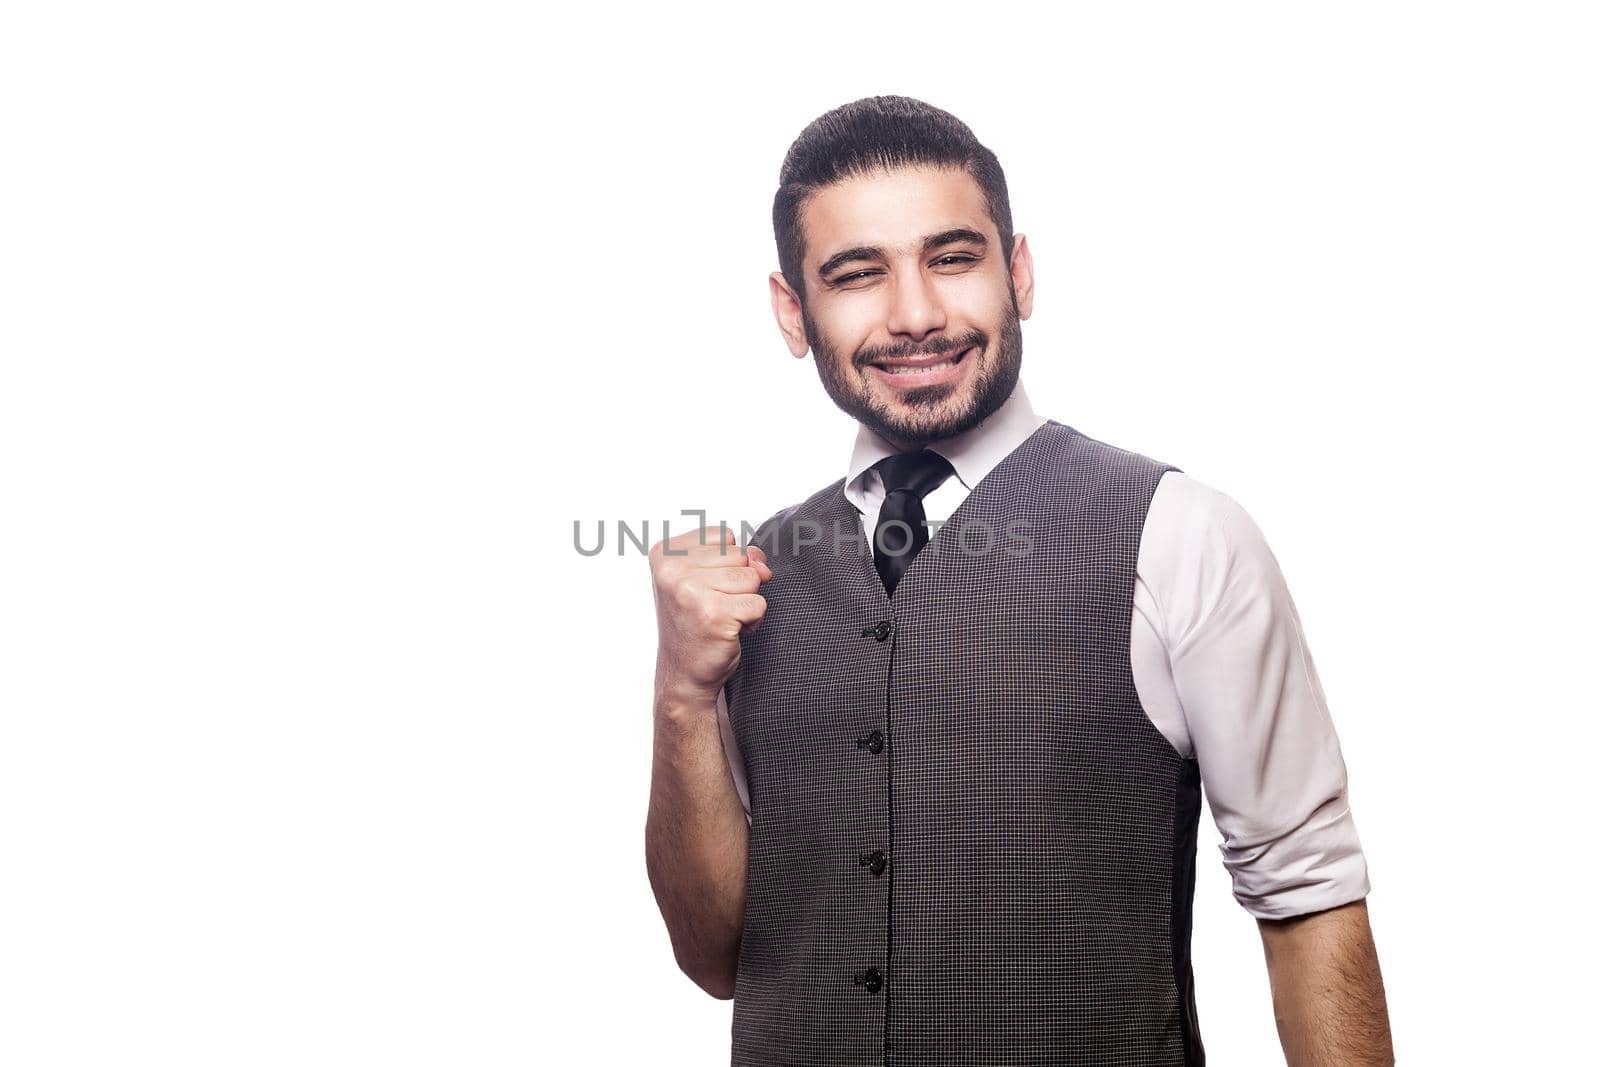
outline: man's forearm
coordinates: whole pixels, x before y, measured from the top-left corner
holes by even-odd
[[[743,919],[749,825],[725,761],[714,705],[659,696],[655,708],[654,751],[646,841],[647,870],[681,969],[716,998],[732,998]]]
[[[1283,920],[1259,920],[1271,985],[1275,1016],[1288,1067],[1389,1067],[1394,1061],[1385,995],[1364,899],[1329,910]]]

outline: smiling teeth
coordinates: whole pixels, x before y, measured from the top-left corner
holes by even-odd
[[[880,368],[888,373],[898,375],[910,375],[923,374],[949,366],[954,362],[953,358],[919,366],[890,366]]]

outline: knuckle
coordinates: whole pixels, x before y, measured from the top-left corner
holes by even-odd
[[[694,597],[692,611],[695,618],[701,625],[708,627],[714,626],[719,619],[721,614],[714,594],[707,593]]]
[[[672,581],[668,582],[664,588],[676,610],[682,612],[692,610],[696,602],[695,590],[693,584],[676,577]]]

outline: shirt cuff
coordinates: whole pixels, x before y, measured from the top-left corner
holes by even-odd
[[[1232,876],[1234,898],[1254,917],[1268,919],[1281,919],[1323,910],[1365,898],[1371,890],[1366,863],[1346,797],[1341,794],[1319,807],[1303,824],[1274,839],[1241,849],[1219,844],[1225,866]]]

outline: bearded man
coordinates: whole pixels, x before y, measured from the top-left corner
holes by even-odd
[[[1103,442],[1034,412],[1021,382],[1022,328],[1034,302],[1032,252],[1014,228],[1000,162],[956,117],[914,99],[889,96],[863,99],[826,113],[802,131],[783,162],[773,215],[780,265],[769,282],[777,324],[793,356],[812,354],[825,393],[859,425],[842,477],[765,520],[745,547],[726,529],[690,532],[651,548],[659,634],[646,866],[681,969],[714,996],[733,999],[733,1067],[893,1065],[1204,1064],[1189,945],[1198,816],[1206,789],[1237,901],[1258,920],[1283,1048],[1293,1066],[1393,1063],[1383,988],[1366,909],[1369,878],[1349,805],[1345,765],[1293,602],[1263,534],[1234,500],[1167,463]]]

